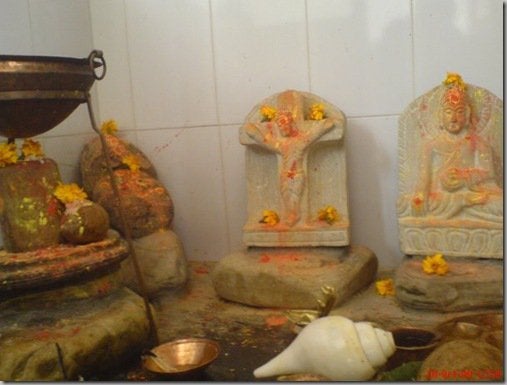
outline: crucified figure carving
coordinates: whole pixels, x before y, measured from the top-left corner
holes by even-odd
[[[304,190],[306,179],[306,155],[310,145],[331,129],[337,123],[337,119],[329,116],[319,120],[305,120],[302,95],[294,91],[287,91],[279,95],[277,102],[278,106],[274,119],[268,122],[248,123],[244,126],[246,133],[261,146],[276,153],[278,157],[279,179],[280,191],[282,199],[282,208],[281,219],[283,223],[290,227],[294,226],[301,218],[301,198]]]

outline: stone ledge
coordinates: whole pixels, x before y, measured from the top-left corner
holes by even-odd
[[[397,300],[403,305],[417,309],[448,312],[487,308],[495,308],[503,306],[503,261],[495,260],[483,260],[462,258],[447,258],[449,266],[449,271],[445,276],[431,275],[426,274],[422,271],[421,262],[424,257],[406,257],[395,273],[395,287]]]
[[[375,277],[378,264],[375,254],[365,247],[359,246],[341,247],[292,248],[251,248],[228,255],[217,264],[211,275],[215,290],[220,297],[232,301],[259,307],[266,307],[300,309],[315,309],[318,305],[317,300],[322,299],[321,286],[328,285],[336,288],[337,296],[336,306],[343,303],[357,291],[369,285]]]

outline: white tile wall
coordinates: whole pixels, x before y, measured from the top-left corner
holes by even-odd
[[[212,54],[209,2],[200,0],[153,0],[147,1],[125,0],[128,49],[137,129],[208,125],[217,123]]]
[[[359,116],[396,114],[411,100],[412,76],[410,5],[409,0],[308,0],[308,17],[310,68],[312,91],[333,102],[349,116]]]
[[[261,99],[288,88],[314,92],[336,105],[348,116],[347,142],[349,189],[353,242],[370,247],[379,257],[381,268],[395,267],[402,257],[399,250],[395,207],[397,183],[397,120],[400,113],[411,100],[441,82],[447,71],[460,72],[467,82],[485,87],[503,97],[503,1],[497,0],[214,0],[0,0],[0,53],[86,56],[92,48],[103,49],[108,67],[106,78],[94,85],[94,105],[99,121],[115,118],[129,139],[140,147],[155,164],[161,180],[169,190],[177,207],[173,227],[182,240],[189,259],[218,259],[241,246],[241,228],[246,217],[246,184],[244,168],[244,148],[238,143],[238,128],[246,115]],[[77,178],[76,160],[81,146],[90,136],[90,127],[85,106],[81,106],[69,119],[43,136],[46,149],[61,165],[63,178]]]
[[[309,88],[308,51],[306,32],[305,4],[303,0],[234,0],[211,0],[213,43],[218,104],[220,123],[240,123],[253,106],[267,96],[288,88],[305,90]]]
[[[499,0],[455,0],[451,1],[429,0],[414,0],[414,42],[415,72],[414,81],[417,96],[438,84],[446,71],[460,73],[467,82],[487,88],[499,97],[503,97],[503,83],[502,79],[503,63],[503,2]]]

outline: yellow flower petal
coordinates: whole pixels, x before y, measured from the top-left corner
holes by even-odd
[[[31,156],[36,157],[43,157],[44,155],[41,144],[38,142],[31,139],[25,139],[23,142],[21,151],[24,157],[27,158]]]
[[[260,112],[264,119],[270,121],[274,119],[276,115],[277,111],[274,107],[267,105],[263,105],[260,110]]]
[[[385,279],[377,280],[375,284],[376,290],[379,295],[385,296],[390,295],[394,295],[395,293],[394,285],[393,281],[390,277],[389,279]]]
[[[466,85],[462,79],[461,75],[457,73],[452,73],[448,72],[446,78],[443,82],[444,85],[454,85],[461,89],[461,90],[465,90],[466,89]]]
[[[122,163],[128,166],[131,171],[135,172],[139,171],[140,167],[140,160],[138,156],[134,154],[133,154],[123,157],[122,159]]]
[[[15,143],[9,143],[5,142],[7,143],[0,143],[0,167],[4,167],[8,165],[17,163],[18,159],[17,151]]]
[[[102,123],[101,128],[101,133],[113,135],[118,131],[118,126],[116,121],[112,119],[110,120],[108,120]]]
[[[87,198],[87,194],[75,183],[69,184],[61,184],[56,187],[53,195],[64,204],[71,203],[75,201],[84,200]]]
[[[322,103],[315,103],[317,104],[313,104],[310,108],[309,118],[312,120],[322,120],[324,117],[324,107]]]
[[[424,273],[429,274],[446,275],[449,270],[448,264],[441,253],[436,254],[431,256],[426,256],[422,262],[422,268]]]
[[[274,211],[270,210],[263,210],[263,217],[260,221],[260,223],[264,223],[268,225],[273,226],[279,223],[279,218],[278,214]]]
[[[331,206],[327,206],[325,207],[320,209],[318,215],[318,219],[322,221],[326,221],[330,225],[334,223],[339,220],[340,216],[335,207]]]

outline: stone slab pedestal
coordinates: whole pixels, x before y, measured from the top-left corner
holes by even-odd
[[[318,300],[323,300],[322,286],[327,285],[335,287],[337,295],[336,305],[342,303],[359,290],[369,285],[376,275],[378,264],[375,254],[364,246],[345,247],[271,248],[251,247],[246,250],[233,253],[221,259],[210,275],[216,292],[221,297],[228,300],[258,307],[266,307],[300,309],[314,309],[318,307]]]
[[[449,270],[447,274],[443,276],[425,274],[422,269],[422,261],[424,257],[417,257],[406,257],[395,273],[395,285],[396,297],[401,304],[415,309],[449,312],[487,308],[498,308],[503,306],[503,261],[495,260],[484,260],[461,258],[447,259]]]
[[[38,300],[33,296],[1,310],[0,317],[0,380],[9,381],[41,381],[76,380],[81,376],[86,380],[95,375],[111,372],[142,351],[148,341],[149,327],[142,298],[126,288],[120,288],[99,299],[95,296],[87,297],[87,289],[84,299],[77,300],[77,290],[72,300],[45,297]],[[59,364],[58,345],[60,349],[63,365]]]

